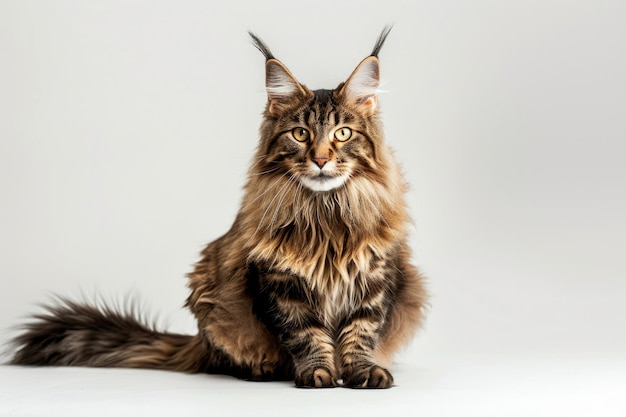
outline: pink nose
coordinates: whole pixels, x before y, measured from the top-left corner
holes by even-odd
[[[329,158],[327,157],[314,157],[312,159],[317,166],[321,169],[329,160]]]

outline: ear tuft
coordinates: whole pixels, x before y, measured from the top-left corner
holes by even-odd
[[[384,27],[381,33],[378,38],[376,43],[371,53],[371,57],[372,56],[378,57],[378,55],[381,49],[384,44],[386,39],[393,27],[393,25],[389,25],[385,27]]]
[[[268,98],[268,109],[270,113],[275,113],[291,105],[298,96],[305,97],[305,91],[301,85],[284,65],[279,61],[273,58],[266,61],[266,87]]]
[[[369,113],[373,112],[377,106],[377,93],[380,81],[380,69],[378,57],[373,56],[369,56],[362,61],[353,72],[342,88],[342,92],[346,100],[351,104],[360,108]]]
[[[268,46],[264,43],[262,39],[257,36],[257,35],[250,31],[248,31],[249,36],[250,36],[254,46],[263,54],[266,59],[266,61],[274,58],[274,57],[271,51]]]

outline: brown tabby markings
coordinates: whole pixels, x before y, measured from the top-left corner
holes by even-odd
[[[198,320],[199,332],[195,337],[155,332],[126,314],[103,307],[91,307],[65,301],[41,315],[16,340],[19,349],[12,363],[20,364],[146,367],[194,372],[221,372],[253,379],[294,378],[298,387],[333,387],[341,380],[346,387],[388,388],[393,385],[393,376],[382,366],[388,366],[394,352],[409,340],[422,320],[426,297],[420,273],[410,264],[406,225],[410,221],[404,200],[406,186],[391,153],[383,141],[383,134],[377,111],[378,53],[389,31],[384,30],[371,55],[360,64],[347,81],[333,90],[310,90],[299,82],[254,34],[255,44],[266,56],[268,102],[261,128],[261,137],[245,189],[242,207],[232,227],[224,236],[207,245],[189,278],[190,295],[186,303]]]

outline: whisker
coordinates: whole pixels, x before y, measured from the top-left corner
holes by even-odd
[[[378,207],[372,200],[368,192],[366,192],[360,183],[355,181],[353,184],[360,192],[359,195],[363,197],[370,205],[373,211],[377,213],[380,211]],[[386,220],[383,215],[379,215],[379,217],[387,226],[387,227],[391,228],[391,227]]]
[[[273,168],[268,170],[256,173],[249,174],[250,177],[265,175],[276,171],[281,168],[279,167],[281,166],[277,166]]]
[[[284,177],[288,174],[286,173],[285,173],[280,176],[272,183],[270,185],[266,190],[257,196],[251,201],[240,209],[244,211],[251,206],[251,205],[264,196],[269,192],[273,190],[274,186]]]
[[[250,171],[255,168],[258,164],[266,158],[270,154],[264,154],[262,155],[257,156],[252,160],[255,162],[249,167],[249,171]],[[256,161],[254,161],[255,160],[256,158]]]
[[[285,188],[286,186],[290,184],[289,180],[285,182],[272,199],[267,206],[260,220],[256,230],[255,234],[259,231],[267,214],[269,210],[272,206],[274,202]],[[284,173],[280,178],[286,177],[288,173]]]
[[[290,190],[289,191],[289,187],[282,192],[282,196],[276,205],[273,215],[270,221],[269,227],[270,233],[277,217],[279,211],[285,198],[288,194]],[[287,183],[284,185],[290,184],[294,182],[295,176],[291,175],[288,179]]]
[[[294,197],[294,202],[298,205],[294,207],[294,211],[296,215],[296,219],[299,219],[301,214],[302,209],[301,204],[301,199],[300,195],[302,190],[303,184],[301,181],[298,181],[298,185],[295,192]]]
[[[352,207],[351,200],[349,197],[349,192],[347,184],[347,181],[342,184],[342,188],[345,190],[345,194],[346,198],[342,201],[338,203],[342,212],[345,210],[343,209],[347,210],[350,220],[353,221],[354,219],[352,211]]]

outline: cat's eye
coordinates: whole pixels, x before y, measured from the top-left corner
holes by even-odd
[[[302,142],[308,141],[310,137],[310,132],[306,129],[301,127],[297,127],[292,130],[292,134],[295,140]]]
[[[352,135],[352,131],[350,128],[346,127],[342,127],[342,128],[337,129],[334,134],[335,139],[342,142],[347,141]]]

